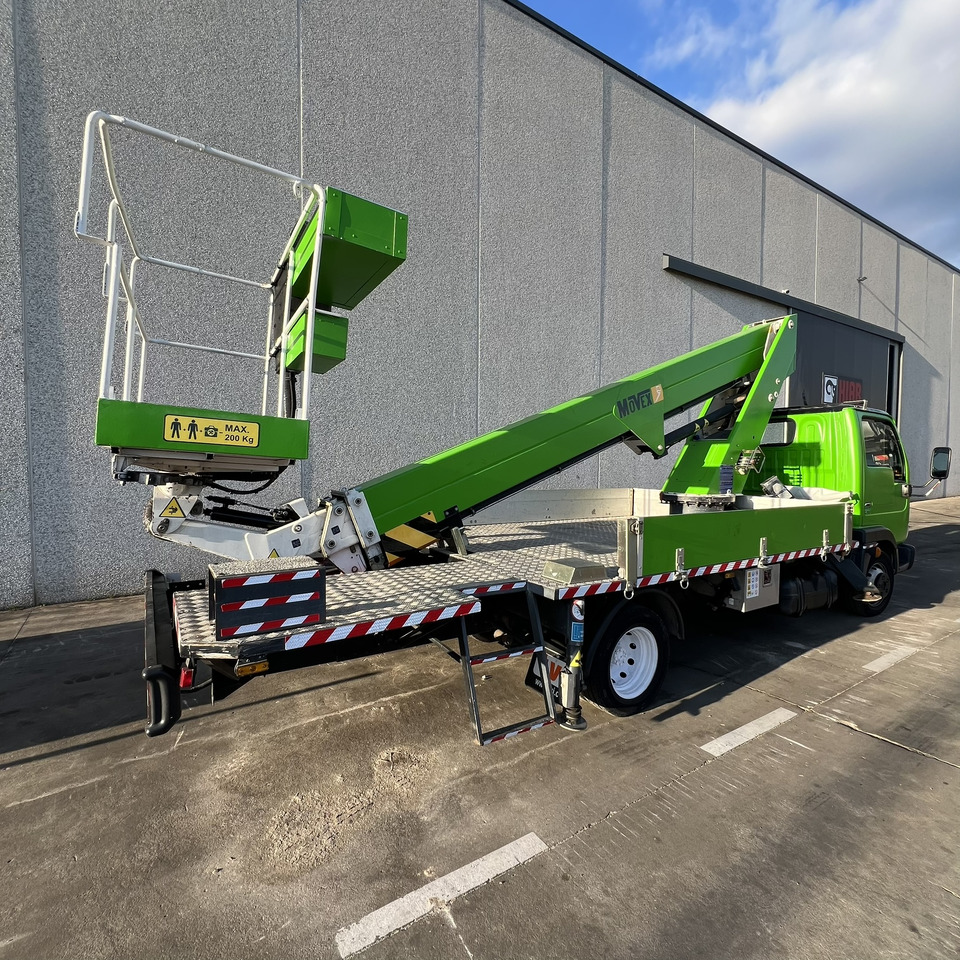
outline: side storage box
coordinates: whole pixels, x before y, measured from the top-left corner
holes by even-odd
[[[346,356],[348,329],[348,319],[337,315],[317,312],[315,319],[313,355],[313,373],[325,373],[343,361]],[[301,372],[304,367],[304,349],[306,318],[302,316],[293,327],[288,338],[285,365],[290,370]]]
[[[408,217],[401,213],[332,188],[327,188],[317,295],[319,305],[352,309],[359,303],[406,259]],[[317,219],[315,215],[295,243],[292,294],[300,300],[309,293],[310,274],[316,239]]]

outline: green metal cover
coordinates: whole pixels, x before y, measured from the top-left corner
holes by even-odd
[[[326,197],[320,267],[317,291],[318,305],[352,309],[406,259],[408,219],[406,215],[336,189],[326,188]],[[295,247],[292,291],[295,297],[305,298],[309,291],[310,271],[315,245],[317,219],[314,215]]]
[[[767,556],[820,546],[824,529],[828,530],[831,544],[843,543],[844,537],[844,503],[828,503],[789,507],[751,510],[740,509],[713,513],[696,513],[648,517],[643,520],[642,574],[646,576],[674,571],[676,567],[676,550],[683,547],[685,568],[690,569],[725,561],[749,559],[759,556],[761,537],[767,537]]]
[[[98,403],[95,442],[100,446],[221,455],[244,456],[295,460],[308,458],[310,422],[304,420],[225,412],[206,409],[169,406],[101,398]],[[178,434],[182,439],[169,439]]]
[[[347,318],[328,314],[317,313],[315,317],[313,367],[313,373],[325,373],[346,359],[349,320]],[[304,333],[306,318],[302,316],[291,330],[286,353],[286,365],[287,369],[299,372],[304,369]]]

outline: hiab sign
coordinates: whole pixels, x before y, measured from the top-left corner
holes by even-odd
[[[862,381],[850,378],[844,378],[830,374],[823,374],[823,386],[822,403],[827,404],[840,404],[863,400],[863,386]]]

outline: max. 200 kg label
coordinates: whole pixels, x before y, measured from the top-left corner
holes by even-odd
[[[209,445],[215,444],[239,448],[252,448],[258,446],[260,425],[254,422],[170,415],[164,417],[163,440]]]

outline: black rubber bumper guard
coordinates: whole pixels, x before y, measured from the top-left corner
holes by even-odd
[[[145,730],[148,737],[159,736],[169,731],[181,717],[180,661],[173,622],[170,585],[164,575],[154,569],[145,574],[145,605],[144,666],[142,676],[146,684],[146,702],[147,712]]]

